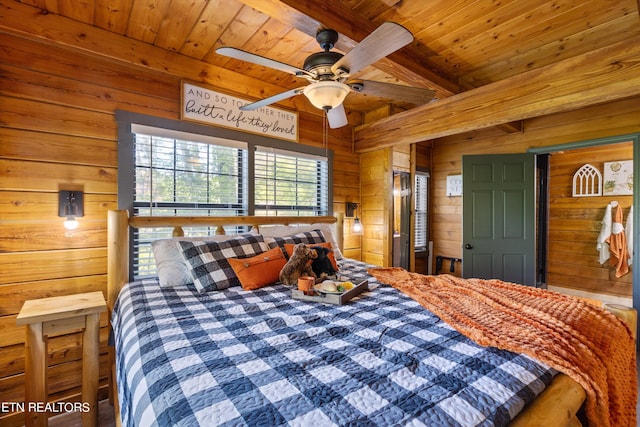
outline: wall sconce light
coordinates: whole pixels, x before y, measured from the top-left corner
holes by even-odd
[[[357,204],[353,202],[346,202],[345,217],[350,217],[348,218],[354,217],[355,211],[357,207]]]
[[[79,226],[76,218],[84,216],[83,199],[83,191],[71,191],[63,190],[59,192],[59,211],[58,215],[61,217],[65,217],[64,227],[68,230],[74,230]]]
[[[356,235],[361,235],[363,231],[362,225],[358,217],[356,212],[357,204],[353,202],[346,202],[346,210],[345,217],[354,217],[354,221],[352,227],[352,233]]]

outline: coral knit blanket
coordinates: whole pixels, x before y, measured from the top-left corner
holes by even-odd
[[[368,272],[381,282],[389,284],[408,295],[466,336],[483,346],[491,346],[528,355],[571,377],[584,388],[587,396],[585,411],[590,427],[636,427],[637,384],[635,342],[628,327],[611,313],[573,297],[549,291],[496,280],[476,279],[463,279],[450,275],[427,276],[408,272],[401,268],[373,268]]]

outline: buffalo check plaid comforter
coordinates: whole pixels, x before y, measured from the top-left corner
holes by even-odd
[[[201,294],[192,286],[160,288],[154,278],[129,283],[121,292],[112,319],[116,348],[117,381],[123,426],[345,426],[478,426],[505,425],[550,382],[556,372],[529,357],[474,344],[408,297],[394,289],[370,279],[370,290],[342,306],[300,301],[291,298],[291,289],[279,284],[252,291],[245,291],[238,287]],[[366,278],[366,264],[348,260],[341,265],[340,274],[355,281]]]

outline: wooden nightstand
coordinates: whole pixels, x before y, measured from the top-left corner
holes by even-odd
[[[97,426],[98,412],[97,399],[99,376],[99,341],[100,313],[106,310],[106,305],[102,292],[94,292],[26,301],[16,319],[17,325],[27,325],[26,349],[25,416],[26,426],[46,426],[48,422],[47,413],[41,410],[47,401],[47,336],[75,330],[83,330],[82,343],[83,347],[82,366],[82,403],[91,410],[82,412],[82,426]]]

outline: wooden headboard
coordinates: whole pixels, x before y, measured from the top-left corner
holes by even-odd
[[[294,225],[324,223],[336,223],[336,239],[340,248],[343,248],[343,231],[344,215],[330,216],[229,216],[186,217],[173,216],[169,217],[157,216],[141,216],[129,217],[127,210],[110,210],[108,214],[108,293],[107,297],[109,310],[113,309],[114,304],[123,285],[129,281],[129,228],[151,228],[164,227],[173,228],[173,236],[184,236],[183,227],[196,226],[216,227],[216,234],[225,234],[224,226],[249,226],[259,231],[261,226],[276,225]]]

